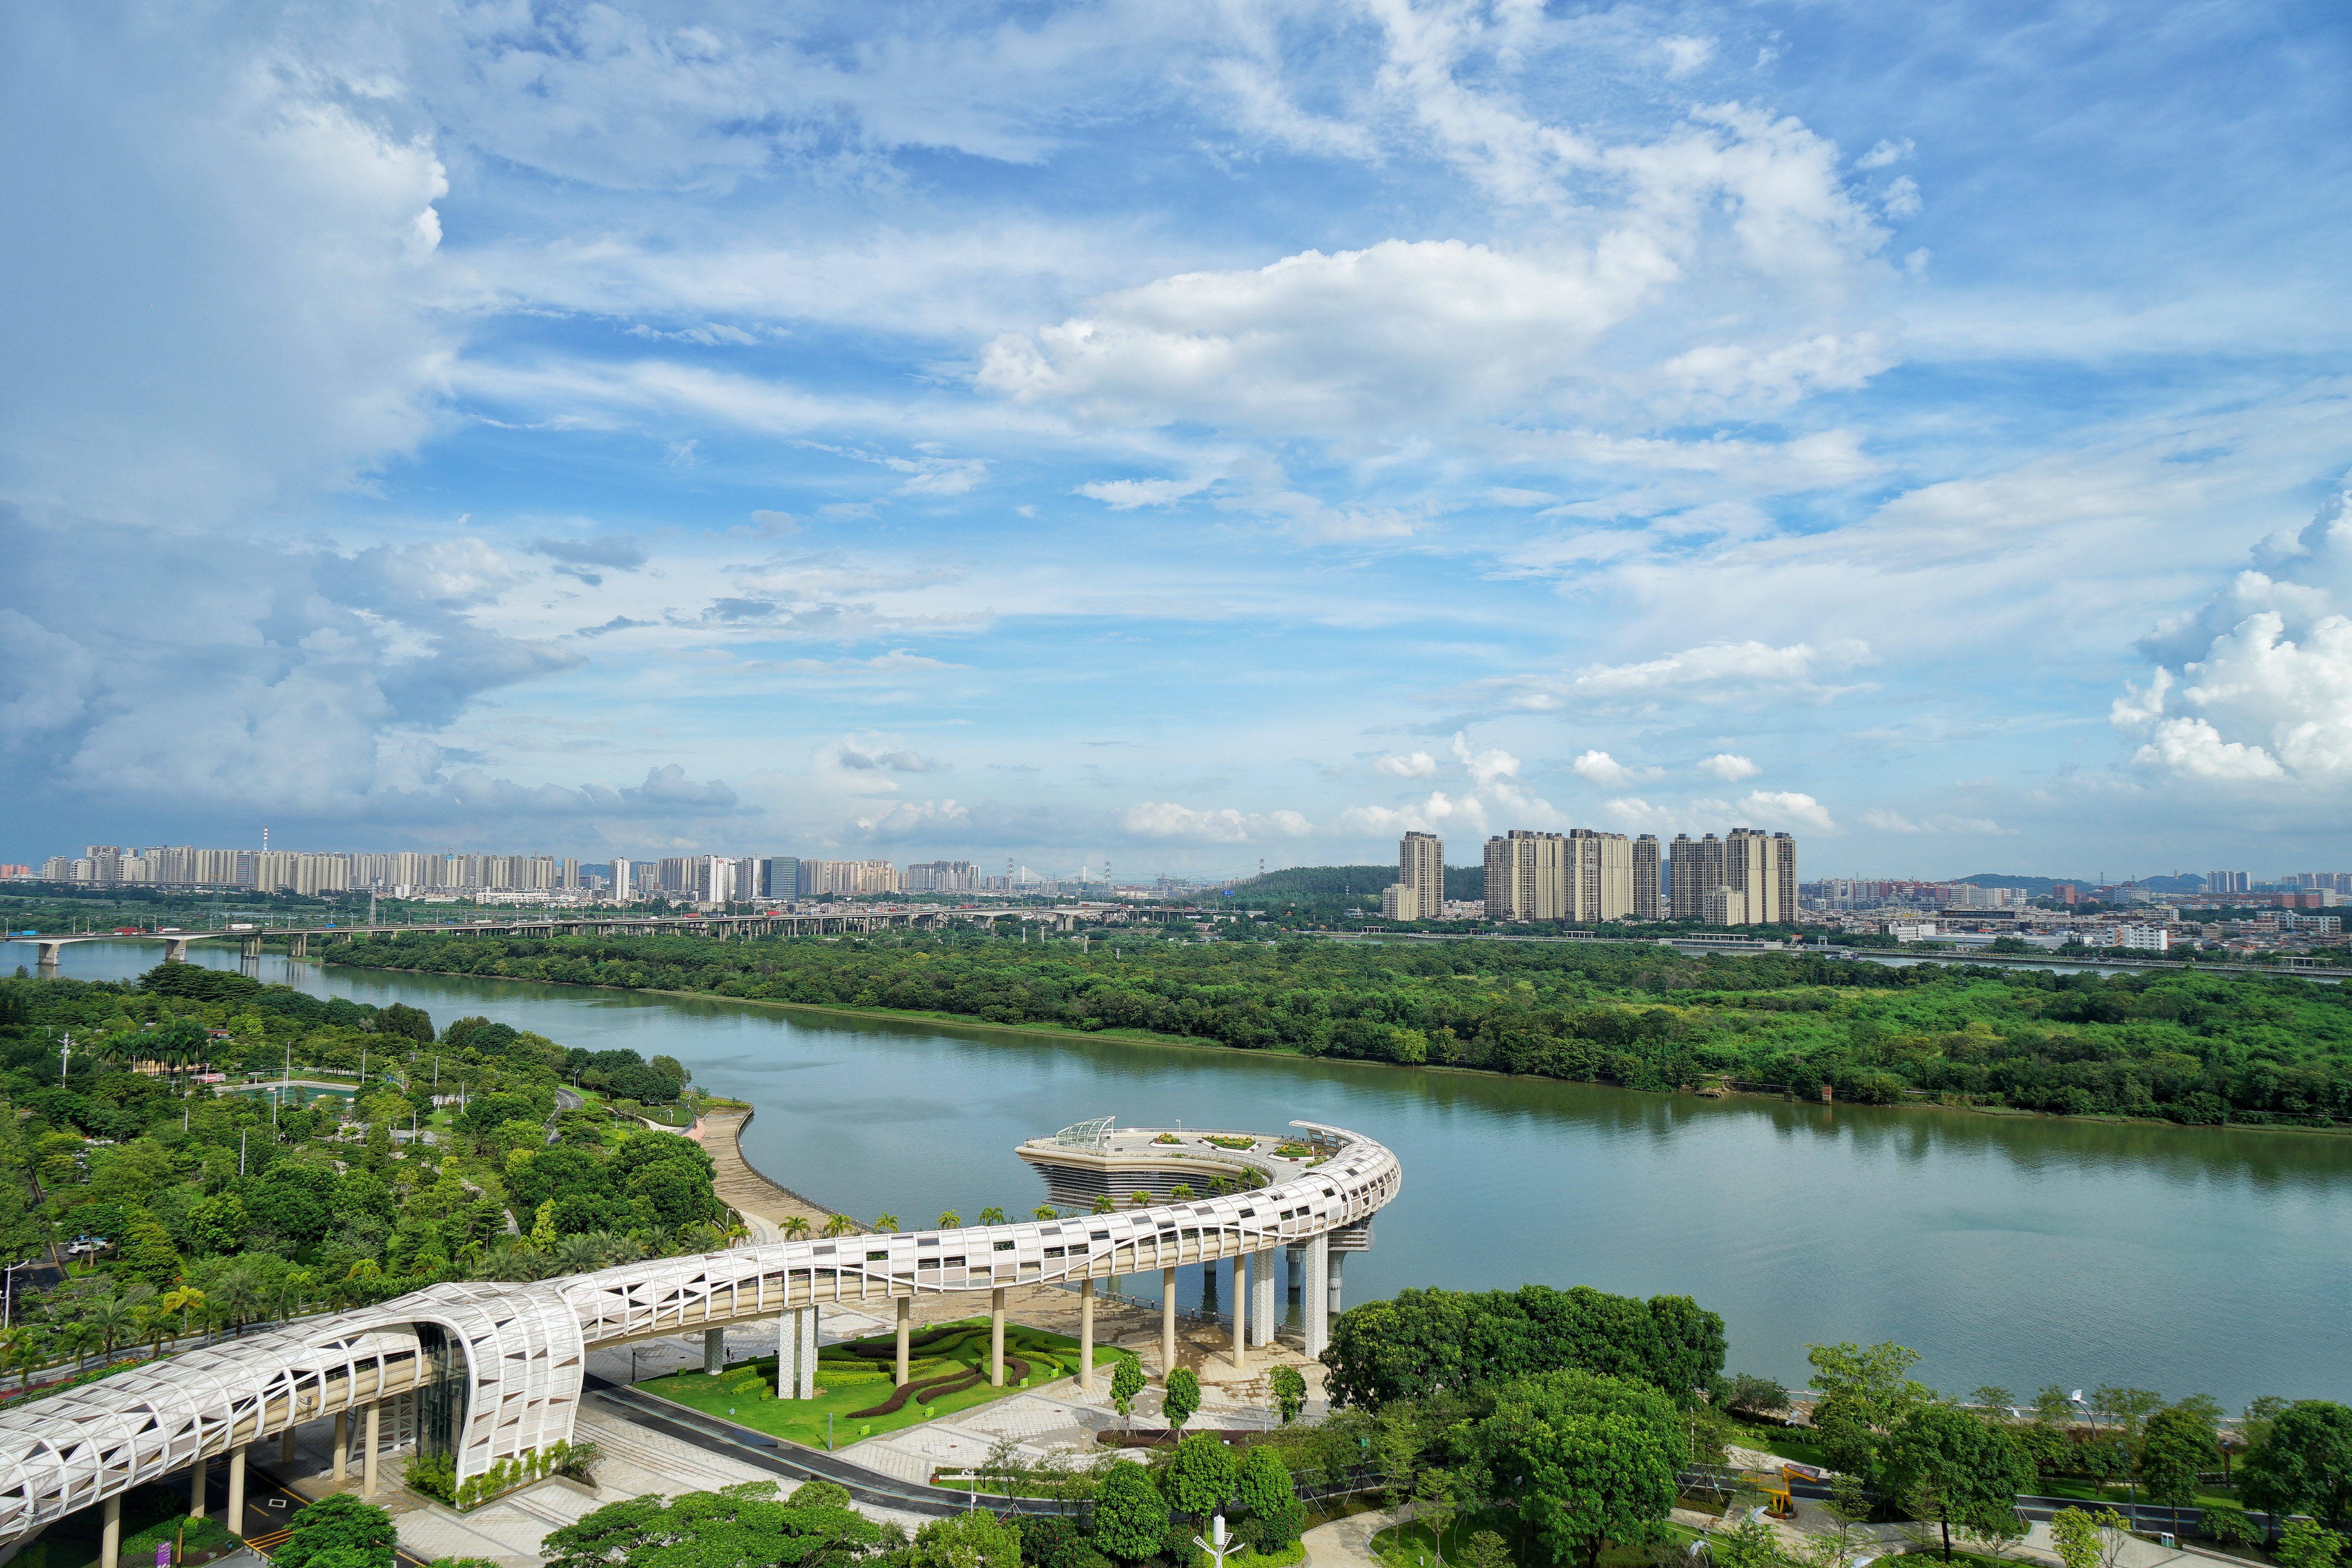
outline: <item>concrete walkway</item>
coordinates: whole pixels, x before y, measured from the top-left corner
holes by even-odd
[[[1377,1510],[1350,1515],[1305,1531],[1302,1540],[1307,1548],[1306,1568],[1361,1568],[1379,1562],[1370,1548],[1373,1535],[1399,1522],[1397,1514]]]

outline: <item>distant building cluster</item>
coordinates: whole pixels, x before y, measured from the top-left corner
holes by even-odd
[[[90,885],[133,885],[240,889],[268,893],[287,891],[307,896],[368,889],[425,892],[535,891],[582,889],[580,861],[554,857],[439,854],[407,852],[382,854],[216,849],[166,846],[139,847],[91,845],[79,857],[50,857],[40,868],[41,879]]]
[[[1799,912],[1797,843],[1791,835],[1746,828],[1694,838],[1685,833],[1664,846],[1654,835],[1629,836],[1580,828],[1562,833],[1515,829],[1489,838],[1484,847],[1484,899],[1477,914],[1493,921],[1586,923],[1689,920],[1721,927],[1795,923]],[[1382,893],[1383,917],[1400,921],[1462,919],[1464,907],[1444,899],[1444,843],[1435,835],[1414,830],[1399,842],[1399,879]]]

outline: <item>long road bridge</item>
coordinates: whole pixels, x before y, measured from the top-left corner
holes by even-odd
[[[1091,1389],[1095,1289],[1103,1279],[1160,1271],[1163,1370],[1175,1364],[1175,1271],[1179,1265],[1235,1260],[1233,1353],[1239,1363],[1273,1339],[1276,1250],[1303,1262],[1306,1350],[1322,1352],[1332,1254],[1367,1245],[1370,1221],[1401,1189],[1402,1167],[1391,1150],[1349,1131],[1295,1121],[1296,1138],[1114,1129],[1107,1118],[1022,1144],[1019,1156],[1039,1168],[1057,1199],[1123,1191],[1162,1194],[1143,1207],[998,1226],[805,1239],[643,1262],[538,1282],[442,1282],[383,1303],[180,1353],[0,1415],[0,1547],[80,1509],[102,1509],[100,1568],[120,1568],[120,1497],[133,1487],[189,1471],[194,1511],[202,1514],[205,1466],[227,1462],[230,1527],[241,1528],[248,1447],[321,1419],[334,1423],[334,1476],[343,1479],[353,1426],[361,1428],[362,1491],[375,1492],[382,1453],[409,1444],[454,1460],[457,1484],[572,1436],[590,1350],[702,1330],[707,1372],[720,1372],[726,1325],[780,1319],[779,1398],[814,1398],[819,1315],[829,1304],[897,1302],[897,1383],[908,1382],[912,1301],[918,1295],[988,1293],[992,1321],[990,1381],[1004,1383],[1005,1290],[1017,1285],[1071,1284],[1080,1292],[1080,1387]],[[1201,1199],[1173,1200],[1174,1186],[1219,1177],[1264,1184]]]

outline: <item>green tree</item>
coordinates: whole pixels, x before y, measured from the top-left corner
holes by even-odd
[[[1031,1211],[1033,1219],[1043,1222],[1054,1220],[1058,1217],[1058,1212],[1051,1204],[1040,1204]]]
[[[956,1211],[949,1210],[941,1213],[938,1218],[936,1229],[948,1230],[961,1228],[962,1224],[961,1217]]]
[[[2128,1444],[2137,1444],[2148,1417],[2164,1405],[2162,1394],[2153,1391],[2130,1387],[2101,1386],[2094,1390],[2088,1404],[2094,1415],[2119,1430]]]
[[[884,1213],[877,1215],[872,1226],[873,1231],[877,1234],[893,1234],[898,1231],[899,1224],[898,1218],[895,1214]]]
[[[1234,1490],[1235,1467],[1231,1452],[1221,1439],[1204,1433],[1184,1437],[1178,1443],[1166,1478],[1170,1499],[1177,1509],[1201,1519],[1220,1510]]]
[[[1286,1364],[1277,1364],[1269,1373],[1269,1390],[1285,1426],[1293,1423],[1303,1409],[1307,1391],[1304,1377],[1297,1369]]]
[[[1935,1522],[1940,1528],[1944,1557],[1951,1560],[1953,1527],[1981,1537],[2011,1538],[2021,1532],[2014,1529],[2016,1495],[2031,1487],[2035,1475],[2031,1462],[2005,1430],[1951,1405],[1930,1404],[1910,1410],[1893,1435],[1887,1456],[1889,1476],[1916,1515]]]
[[[979,1213],[978,1223],[982,1226],[1001,1226],[1006,1223],[1004,1211],[1002,1207],[991,1205],[983,1208]]]
[[[1202,1394],[1197,1375],[1189,1369],[1177,1367],[1166,1374],[1161,1409],[1171,1429],[1180,1432],[1185,1423],[1200,1408]]]
[[[1467,1542],[1457,1552],[1456,1568],[1514,1568],[1507,1543],[1499,1533],[1490,1530],[1482,1530],[1473,1533]],[[1725,1568],[1763,1568],[1760,1564],[1727,1564]]]
[[[1167,1532],[1168,1506],[1145,1467],[1122,1458],[1107,1466],[1095,1506],[1095,1544],[1110,1557],[1139,1561],[1157,1555]]]
[[[2352,1408],[2329,1401],[2306,1400],[2294,1403],[2271,1418],[2265,1434],[2239,1466],[2240,1497],[2248,1508],[2280,1515],[2307,1512],[2341,1522],[2352,1516]]]
[[[2273,1552],[2276,1560],[2284,1568],[2335,1568],[2345,1549],[2344,1538],[2334,1530],[2309,1519],[2298,1519],[2287,1524]]]
[[[1010,1523],[985,1510],[976,1510],[930,1521],[921,1526],[914,1538],[912,1560],[917,1568],[1021,1568],[1021,1543],[1020,1532]]]
[[[216,1255],[234,1251],[241,1243],[248,1222],[243,1201],[236,1193],[222,1193],[198,1202],[188,1211],[188,1234],[197,1251]]]
[[[329,1496],[293,1513],[287,1540],[273,1555],[273,1563],[286,1568],[394,1568],[397,1533],[391,1513],[352,1494],[342,1493]]]
[[[1469,1446],[1483,1474],[1483,1492],[1511,1502],[1533,1534],[1556,1559],[1575,1555],[1595,1568],[1605,1547],[1660,1540],[1676,1494],[1675,1468],[1682,1445],[1679,1415],[1661,1394],[1646,1384],[1563,1368],[1506,1385],[1496,1392],[1494,1412],[1472,1428]]]
[[[1116,1361],[1111,1379],[1110,1393],[1115,1406],[1131,1427],[1131,1408],[1134,1398],[1145,1386],[1146,1379],[1138,1359],[1132,1353],[1121,1352]]]
[[[1852,1343],[1808,1346],[1808,1360],[1814,1369],[1810,1383],[1818,1394],[1813,1415],[1819,1443],[1832,1468],[1858,1477],[1867,1487],[1882,1484],[1882,1454],[1890,1436],[1911,1413],[1933,1398],[1933,1391],[1907,1377],[1908,1370],[1920,1360],[1918,1353],[1890,1342],[1864,1348]]]
[[[2057,1510],[2052,1521],[2053,1543],[2065,1568],[2113,1568],[2125,1544],[2131,1539],[2126,1521],[2112,1509],[2101,1509],[2095,1511],[2068,1508]]]
[[[624,1564],[668,1563],[676,1568],[734,1568],[746,1564],[793,1564],[797,1568],[847,1568],[882,1540],[881,1529],[825,1491],[803,1500],[779,1500],[772,1482],[743,1482],[711,1492],[688,1492],[667,1501],[655,1494],[607,1505],[546,1536],[541,1550],[551,1568],[618,1568]]]
[[[1248,1545],[1263,1555],[1287,1550],[1302,1531],[1306,1510],[1298,1498],[1291,1474],[1275,1447],[1260,1442],[1245,1449],[1236,1469],[1235,1487],[1248,1516],[1244,1530]]]
[[[1097,1215],[1104,1215],[1115,1212],[1116,1206],[1114,1200],[1107,1194],[1097,1196],[1091,1206],[1090,1213]]]
[[[2147,1420],[2141,1445],[2140,1469],[2150,1500],[2172,1509],[2175,1533],[2179,1531],[2179,1508],[2197,1505],[2198,1473],[2216,1464],[2219,1453],[2214,1425],[2208,1409],[2183,1402],[2159,1410]]]

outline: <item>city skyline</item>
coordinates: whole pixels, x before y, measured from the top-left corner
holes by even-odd
[[[2309,2],[1935,11],[1699,0],[1578,10],[1481,4],[1234,10],[1102,4],[666,10],[384,6],[345,26],[295,6],[131,13],[37,0],[0,18],[1,114],[30,157],[0,174],[34,243],[5,255],[9,377],[0,405],[0,757],[9,864],[144,829],[173,841],[368,842],[384,850],[543,842],[587,862],[797,841],[813,856],[1228,872],[1255,863],[1378,864],[1407,829],[1473,844],[1511,827],[1675,836],[1735,821],[1799,836],[1820,875],[1959,875],[1993,864],[2130,873],[2326,858],[2352,767],[2352,417],[2336,273],[2352,199],[2343,16]]]

